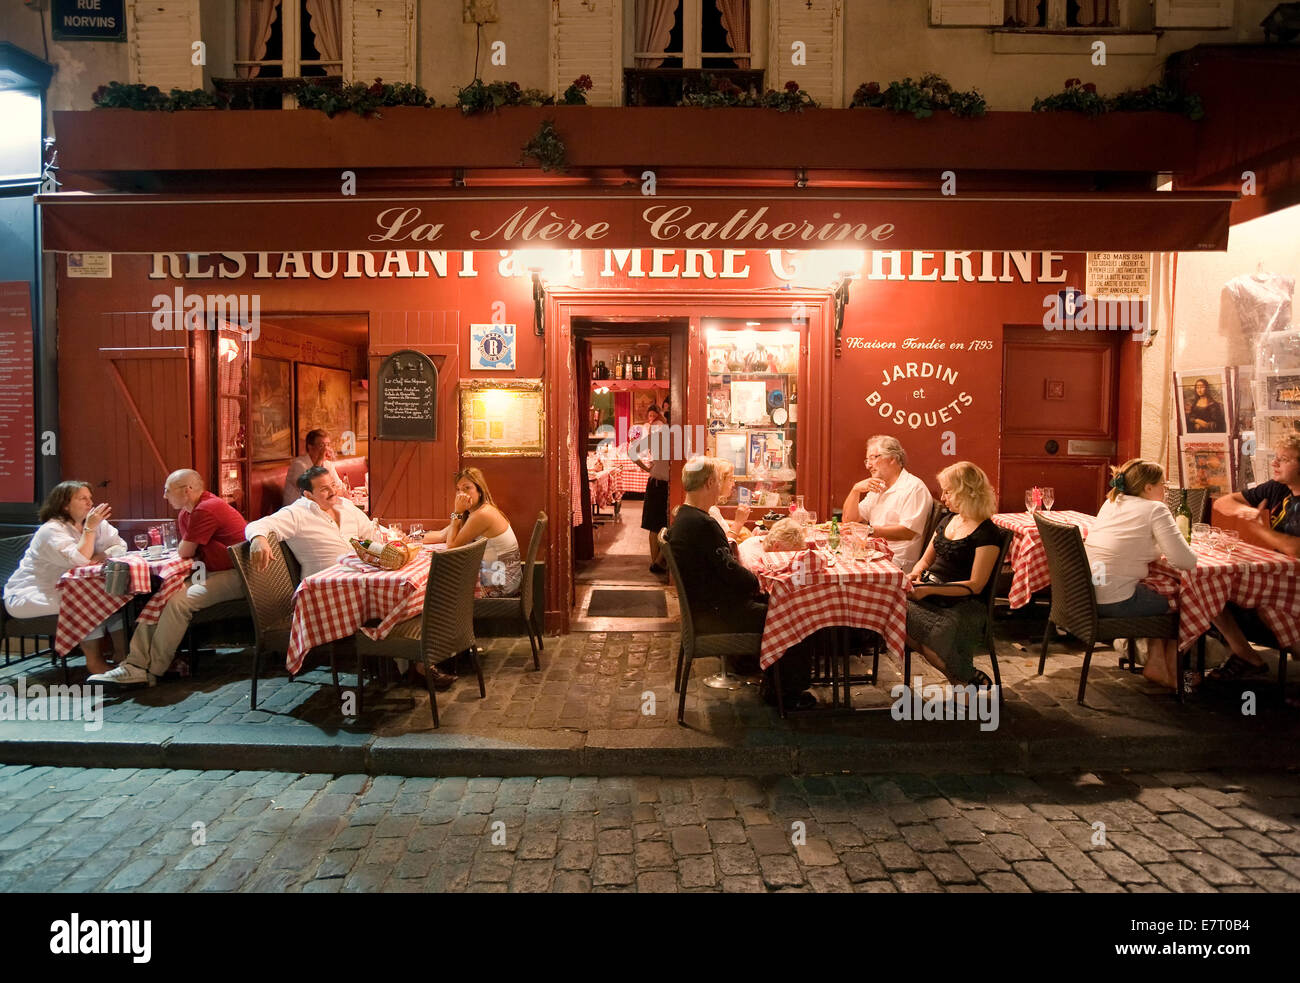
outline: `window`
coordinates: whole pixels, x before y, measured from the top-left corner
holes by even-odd
[[[1005,26],[1017,28],[1034,28],[1052,30],[1102,30],[1128,27],[1127,9],[1128,3],[1123,0],[1005,0]]]
[[[237,72],[243,78],[276,78],[317,77],[343,74],[342,0],[239,0],[236,6]]]
[[[749,68],[751,57],[749,0],[637,0],[635,7],[634,38],[634,66],[643,69],[710,69]]]

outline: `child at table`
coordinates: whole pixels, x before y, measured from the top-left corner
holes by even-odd
[[[1112,469],[1111,489],[1090,528],[1084,546],[1093,572],[1099,618],[1136,618],[1162,615],[1170,611],[1169,600],[1140,582],[1147,576],[1149,563],[1163,555],[1179,570],[1193,570],[1198,560],[1179,532],[1169,508],[1165,503],[1164,472],[1159,464],[1138,458]],[[1176,688],[1177,644],[1176,639],[1149,639],[1143,676],[1168,688]]]
[[[118,545],[126,550],[126,544],[107,520],[111,513],[110,505],[94,503],[90,484],[78,481],[63,481],[53,487],[38,514],[42,524],[33,537],[18,567],[3,588],[3,600],[8,613],[15,618],[34,618],[59,614],[60,593],[56,585],[62,574],[74,568],[103,561],[107,550]],[[121,617],[115,616],[104,625],[97,626],[80,644],[89,672],[93,674],[107,672],[111,667],[100,651],[106,627],[117,631]]]

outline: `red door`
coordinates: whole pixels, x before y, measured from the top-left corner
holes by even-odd
[[[1048,333],[1041,327],[1009,327],[1005,329],[1003,355],[1002,445],[999,481],[999,511],[1019,511],[1025,508],[1024,491],[1036,485],[1055,488],[1055,508],[1095,513],[1106,491],[1110,465],[1116,458],[1119,422],[1120,345],[1131,336],[1126,332]]]

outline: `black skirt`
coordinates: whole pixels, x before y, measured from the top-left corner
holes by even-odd
[[[669,485],[667,481],[652,478],[648,480],[645,494],[641,526],[644,529],[657,533],[668,525],[668,509]]]

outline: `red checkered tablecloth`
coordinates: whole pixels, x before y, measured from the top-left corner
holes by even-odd
[[[104,564],[90,564],[69,570],[59,579],[60,603],[55,648],[59,654],[67,654],[91,632],[127,603],[132,595],[154,592],[136,621],[140,623],[155,624],[169,598],[182,588],[193,567],[192,560],[171,554],[159,559],[147,559],[139,554],[128,554],[115,560],[130,565],[130,595],[109,595],[104,588]],[[153,590],[152,584],[154,577],[162,581],[157,590]]]
[[[751,568],[770,597],[760,652],[760,666],[765,669],[777,661],[788,648],[826,627],[846,626],[874,631],[881,635],[888,650],[902,656],[905,642],[906,598],[912,586],[899,567],[886,559],[852,560],[841,554],[832,567],[827,553],[814,549],[796,553],[780,552],[763,553]],[[884,547],[883,541],[874,541],[877,548]]]
[[[387,571],[370,566],[354,556],[345,557],[337,564],[303,580],[295,593],[289,646],[286,655],[286,667],[291,674],[298,673],[308,652],[316,646],[351,636],[360,629],[376,641],[385,638],[398,623],[421,614],[430,568],[430,550],[425,549],[399,570]],[[370,620],[380,620],[379,626],[363,629],[363,625]]]
[[[1014,575],[1008,596],[1011,609],[1028,605],[1034,593],[1051,585],[1046,553],[1032,516],[1027,512],[994,514],[992,521],[1000,527],[1015,533],[1008,557]],[[1081,512],[1066,510],[1044,512],[1044,516],[1052,521],[1079,526],[1084,539],[1095,517]]]
[[[616,466],[612,469],[596,473],[590,477],[590,490],[592,506],[596,508],[608,508],[621,499],[623,493],[619,485],[619,477],[623,468]]]
[[[1230,557],[1222,551],[1202,544],[1192,544],[1198,563],[1192,571],[1179,571],[1162,558],[1151,564],[1150,574],[1144,583],[1168,597],[1176,598],[1179,614],[1179,649],[1187,651],[1208,628],[1229,601],[1241,607],[1256,609],[1283,646],[1300,646],[1300,561],[1258,546],[1241,543]]]
[[[620,496],[627,493],[645,493],[649,475],[634,464],[629,463],[620,469],[617,479],[617,486]]]

